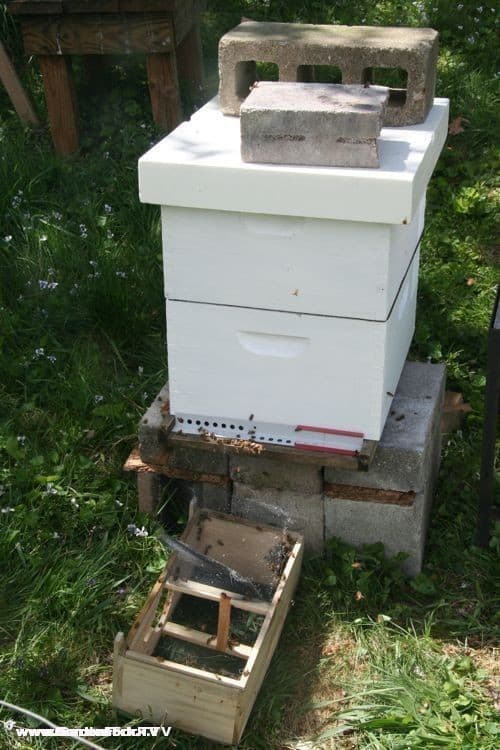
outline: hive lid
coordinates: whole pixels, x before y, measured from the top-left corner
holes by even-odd
[[[192,117],[156,145],[139,160],[139,188],[141,202],[196,208],[396,224],[410,223],[424,194],[447,135],[449,100],[436,98],[426,121],[417,126],[382,128],[379,140],[380,168],[317,167],[244,163],[240,154],[240,118],[223,116],[215,97]]]

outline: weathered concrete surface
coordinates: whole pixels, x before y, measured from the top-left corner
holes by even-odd
[[[139,425],[139,451],[142,460],[147,463],[156,463],[162,459],[165,449],[169,426],[172,419],[169,412],[169,391],[167,383],[162,389],[142,418]]]
[[[296,464],[286,461],[281,458],[275,459],[263,456],[239,454],[230,457],[230,476],[233,481],[249,486],[256,490],[273,488],[283,491],[291,491],[305,495],[322,493],[323,484],[322,470],[319,466],[311,465]]]
[[[234,481],[231,505],[231,512],[236,515],[259,523],[274,525],[279,527],[297,531],[304,536],[305,548],[307,554],[322,554],[324,547],[324,503],[322,494],[305,494],[288,490],[282,491],[274,488],[258,489]]]
[[[376,139],[380,133],[383,115],[389,96],[389,88],[376,86],[273,82],[259,82],[241,106],[241,153],[243,161],[267,163],[354,167],[378,167],[379,163]]]
[[[382,437],[369,470],[363,474],[325,469],[325,538],[338,537],[356,546],[379,541],[383,543],[389,556],[403,551],[409,555],[403,567],[411,575],[418,574],[422,565],[427,529],[440,460],[441,440],[441,412],[445,382],[445,370],[442,365],[407,362],[405,366]]]
[[[416,496],[413,505],[408,507],[369,502],[360,502],[353,500],[325,498],[325,532],[326,540],[335,536],[357,547],[376,542],[382,542],[387,556],[392,556],[400,552],[409,554],[402,566],[406,573],[413,576],[420,572],[423,560],[427,525],[423,520],[428,516],[432,500],[432,492],[425,492]]]
[[[224,114],[239,115],[241,102],[245,99],[257,77],[255,61],[277,63],[280,81],[299,81],[308,66],[327,65],[339,67],[342,72],[342,84],[362,84],[371,79],[373,68],[401,68],[407,72],[406,96],[395,91],[386,110],[384,124],[401,126],[419,123],[425,119],[432,104],[434,94],[438,48],[438,33],[428,28],[382,27],[267,23],[249,21],[242,23],[222,37],[219,44],[220,105]]]

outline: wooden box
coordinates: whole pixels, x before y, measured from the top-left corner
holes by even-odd
[[[328,428],[358,434],[369,440],[379,440],[407,355],[414,329],[418,275],[418,251],[404,280],[388,320],[384,322],[289,313],[167,300],[167,331],[169,358],[170,409],[178,418],[173,431],[193,432],[205,428],[222,436],[292,444],[301,441],[306,430],[297,430],[300,425]]]
[[[167,725],[226,744],[236,744],[240,739],[279,638],[300,573],[303,549],[302,536],[272,527],[256,525],[241,519],[200,509],[190,520],[181,539],[193,549],[229,566],[254,582],[264,598],[249,598],[236,591],[236,585],[221,588],[208,579],[203,569],[184,562],[177,553],[172,555],[127,636],[120,632],[115,639],[113,677],[113,705],[115,709],[153,723]]]
[[[301,313],[382,321],[387,319],[424,228],[425,202],[424,196],[412,221],[407,224],[391,224],[317,219],[310,217],[270,215],[162,206],[162,224],[165,294],[170,299]]]

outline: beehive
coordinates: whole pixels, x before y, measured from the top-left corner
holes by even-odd
[[[419,242],[424,226],[425,190],[447,134],[448,100],[436,99],[424,123],[402,128],[383,128],[379,140],[380,169],[364,169],[250,164],[241,162],[239,119],[222,115],[215,99],[146,154],[138,163],[141,201],[162,205],[162,217],[171,413],[177,417],[175,429],[194,433],[207,430],[228,436],[350,452],[358,450],[362,439],[379,440],[408,351],[414,328],[418,278]]]

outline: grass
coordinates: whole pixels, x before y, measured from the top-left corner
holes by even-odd
[[[137,159],[159,137],[150,119],[143,68],[137,61],[116,59],[100,92],[92,90],[82,68],[76,70],[83,125],[81,157],[62,161],[53,156],[48,133],[25,130],[19,124],[4,91],[0,89],[0,505],[0,697],[39,712],[63,726],[114,725],[110,704],[111,656],[114,633],[127,629],[163,563],[163,550],[154,536],[156,522],[138,513],[134,485],[120,467],[134,443],[140,415],[166,378],[166,367],[159,212],[138,202]],[[486,750],[498,746],[498,597],[500,528],[495,529],[489,550],[478,549],[474,543],[485,375],[486,333],[500,259],[493,242],[498,206],[495,177],[498,166],[494,113],[498,101],[493,42],[496,17],[493,3],[395,2],[326,3],[322,0],[223,2],[212,0],[204,21],[204,39],[208,77],[213,89],[217,38],[243,16],[270,20],[431,25],[442,33],[437,95],[450,97],[456,135],[450,135],[430,185],[422,257],[417,326],[412,353],[417,358],[447,363],[449,389],[461,391],[474,410],[460,432],[447,438],[422,575],[410,582],[401,574],[398,560],[386,561],[378,545],[358,552],[336,541],[331,544],[326,557],[307,564],[277,653],[241,745],[248,750],[297,748],[298,737],[318,748],[466,748]],[[15,23],[0,11],[2,33],[42,118],[45,114],[40,78],[33,60],[26,62]],[[0,728],[0,748],[62,747],[48,739],[27,744]],[[214,747],[176,731],[166,745],[184,750]],[[104,740],[105,748],[162,747],[160,740]],[[138,537],[127,529],[132,524],[150,534]]]

